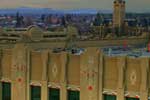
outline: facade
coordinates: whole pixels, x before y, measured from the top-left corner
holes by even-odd
[[[1,49],[1,55],[0,59],[1,63],[0,70],[0,100],[147,100],[150,95],[149,91],[150,73],[149,74],[150,68],[150,61],[149,57],[142,56],[138,57],[122,56],[109,56],[104,54],[99,48],[91,47],[85,48],[84,52],[77,54],[70,53],[65,51],[54,53],[51,49],[47,49],[39,50],[29,47],[27,43],[17,43],[13,48],[9,49]]]
[[[52,32],[43,32],[39,28],[35,26],[31,26],[23,33],[3,33],[3,31],[0,32],[0,85],[0,100],[147,100],[150,96],[150,57],[142,55],[138,57],[134,57],[125,55],[115,55],[113,56],[105,54],[100,47],[116,45],[123,45],[124,41],[131,45],[139,44],[143,44],[147,42],[147,38],[149,34],[144,37],[140,37],[123,39],[108,39],[97,41],[95,40],[91,41],[73,40],[77,35],[77,30],[73,27],[69,27],[62,32],[50,33]],[[125,11],[125,2],[121,0],[115,0],[114,5],[114,9],[113,24],[115,28],[120,28],[124,25]],[[60,50],[60,48],[66,49],[67,48],[73,48],[73,46],[85,49],[81,52],[77,52],[66,50]],[[100,34],[102,35],[102,31]],[[57,50],[55,51],[55,47]]]

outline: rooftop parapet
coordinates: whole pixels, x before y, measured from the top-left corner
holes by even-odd
[[[38,26],[32,25],[33,26],[29,26],[29,28],[28,28],[26,33],[24,34],[27,35],[31,40],[35,41],[39,41],[42,40],[43,36],[43,32]]]

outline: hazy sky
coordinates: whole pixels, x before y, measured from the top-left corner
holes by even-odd
[[[112,6],[113,0],[0,0],[0,8],[20,7],[24,6],[25,7],[42,7],[51,8],[66,9],[87,8],[94,8],[110,10],[112,9]],[[126,3],[127,11],[131,11],[142,12],[142,11],[146,12],[150,12],[150,0],[126,0]]]

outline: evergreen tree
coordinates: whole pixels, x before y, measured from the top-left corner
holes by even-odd
[[[93,23],[94,26],[99,26],[103,24],[104,24],[104,20],[102,15],[99,13],[97,13],[96,17]]]
[[[65,28],[66,26],[66,20],[64,16],[60,19],[62,20],[62,24]]]
[[[41,16],[41,20],[44,24],[45,19],[45,15],[43,13]]]
[[[18,11],[16,14],[16,27],[20,27],[24,25],[24,20],[23,22],[24,18],[22,15],[21,17]]]
[[[20,27],[20,16],[18,11],[16,14],[16,27]]]

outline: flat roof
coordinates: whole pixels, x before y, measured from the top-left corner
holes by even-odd
[[[150,52],[147,51],[147,48],[143,47],[141,48],[137,47],[139,48],[133,47],[129,47],[125,48],[120,46],[121,47],[106,47],[102,48],[103,53],[108,56],[122,56],[137,57],[150,57]]]

